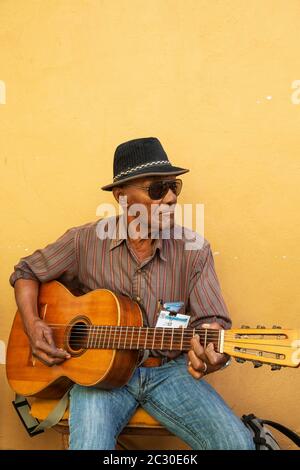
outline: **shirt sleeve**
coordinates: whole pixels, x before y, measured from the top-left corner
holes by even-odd
[[[48,245],[45,248],[37,250],[30,255],[20,259],[17,265],[14,266],[14,271],[8,279],[12,287],[18,279],[24,279],[35,280],[43,283],[59,279],[68,282],[73,280],[77,276],[78,268],[75,249],[75,239],[77,231],[75,227],[68,230],[59,238],[55,242]]]
[[[223,298],[218,278],[215,269],[213,256],[209,242],[206,241],[203,248],[199,251],[199,255],[196,259],[192,272],[190,284],[189,305],[189,310],[191,314],[191,322],[189,326],[195,329],[204,323],[218,322],[224,329],[229,329],[232,324],[229,313]]]

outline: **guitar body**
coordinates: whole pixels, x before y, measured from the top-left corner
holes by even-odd
[[[71,353],[72,357],[61,364],[49,367],[33,357],[28,339],[24,332],[21,318],[18,311],[15,316],[9,339],[7,353],[7,376],[10,385],[15,392],[27,396],[36,396],[44,398],[59,398],[74,383],[86,386],[95,386],[105,389],[110,389],[122,386],[128,382],[138,364],[140,354],[139,350],[111,349],[86,349],[77,342],[78,332],[91,325],[142,326],[143,322],[142,313],[138,305],[127,297],[118,295],[106,289],[99,289],[78,297],[71,294],[69,290],[56,281],[45,284],[41,284],[38,301],[39,315],[46,323],[53,325],[54,340],[57,346],[65,349]]]

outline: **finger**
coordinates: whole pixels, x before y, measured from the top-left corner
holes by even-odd
[[[216,366],[219,362],[219,358],[217,354],[214,350],[214,346],[213,343],[209,343],[206,349],[205,348],[205,353],[209,363],[214,366],[215,364]]]
[[[43,335],[45,339],[50,346],[56,347],[53,339],[52,331],[50,330],[45,329],[44,331],[43,329]]]
[[[35,343],[34,348],[35,350],[39,350],[45,353],[51,357],[54,358],[63,358],[63,359],[72,357],[70,355],[70,354],[63,350],[58,348],[55,346],[50,346],[46,341],[42,340],[37,340]]]
[[[198,380],[204,376],[204,373],[202,372],[196,371],[192,366],[191,362],[189,362],[188,365],[188,371],[193,377],[194,378]]]
[[[49,345],[53,348],[53,353],[55,350],[55,356],[62,357],[70,358],[71,357],[69,353],[62,348],[57,348],[54,342],[52,332],[51,330],[44,330],[43,333],[46,340]],[[64,356],[61,355],[61,353],[64,353]]]
[[[51,357],[42,351],[35,351],[37,352],[33,352],[33,356],[35,357],[44,364],[48,366],[51,366],[60,364],[66,359],[62,358],[55,358]]]
[[[216,366],[223,363],[224,361],[224,355],[216,352],[214,349],[214,344],[210,342],[205,350],[205,354],[207,358],[209,363],[213,366]]]
[[[207,323],[205,323],[201,325],[201,328],[210,329],[215,329],[219,330],[223,328],[222,327],[219,323],[215,322],[213,322],[209,324]]]
[[[205,367],[204,362],[205,361],[201,360],[198,356],[197,357],[193,350],[191,350],[188,352],[189,364],[194,370],[195,370],[199,372],[203,372]]]
[[[198,357],[204,358],[205,354],[204,348],[203,347],[200,342],[199,336],[197,335],[195,335],[191,340],[191,344],[192,348],[195,352]]]
[[[197,380],[201,379],[202,378],[204,374],[203,373],[197,372],[192,369],[189,370],[190,376],[191,374],[193,378]]]

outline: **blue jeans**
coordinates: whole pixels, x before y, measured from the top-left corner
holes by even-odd
[[[115,448],[117,437],[134,413],[139,404],[175,435],[187,443],[194,450],[209,449],[254,449],[254,443],[249,431],[211,386],[204,380],[197,381],[187,371],[185,355],[158,367],[138,367],[128,384],[120,388],[107,391],[92,387],[83,387],[75,384],[70,393],[70,449],[110,450]]]

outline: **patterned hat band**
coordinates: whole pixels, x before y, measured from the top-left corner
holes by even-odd
[[[171,164],[169,161],[165,160],[162,160],[158,161],[154,161],[139,165],[129,169],[121,172],[113,178],[113,180],[114,182],[118,180],[119,178],[124,176],[128,176],[136,171],[146,168],[151,167],[155,165],[162,165],[162,164],[171,166]]]

